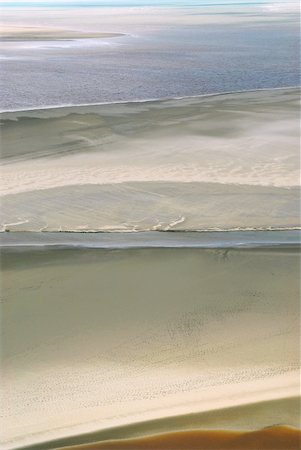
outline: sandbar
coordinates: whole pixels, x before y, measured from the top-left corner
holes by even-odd
[[[98,32],[86,32],[76,31],[65,29],[53,28],[31,27],[3,26],[2,24],[0,32],[0,41],[14,42],[31,41],[50,41],[83,39],[102,38],[109,38],[121,36],[124,34],[120,33]]]

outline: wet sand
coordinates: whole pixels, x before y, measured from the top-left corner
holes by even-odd
[[[60,108],[2,114],[1,195],[2,208],[1,229],[12,231],[105,231],[192,230],[247,228],[289,228],[299,226],[300,209],[299,198],[299,113],[297,88],[148,102]]]
[[[145,450],[149,449],[158,450],[253,450],[299,450],[301,443],[301,430],[283,426],[276,426],[261,430],[250,432],[228,431],[195,431],[171,433],[139,439],[135,439],[122,441],[113,441],[102,443],[93,443],[95,444],[67,447],[71,450],[99,450],[104,449],[108,450],[112,449],[119,450],[127,449],[134,450]]]
[[[262,427],[269,432],[272,449],[277,449],[277,444],[273,446],[278,439],[279,431],[286,429],[285,439],[281,442],[285,442],[284,449],[289,449],[290,437],[294,442],[294,437],[298,436],[298,432],[300,412],[300,397],[290,397],[276,400],[261,402],[198,413],[167,417],[150,421],[134,423],[127,425],[80,435],[76,435],[27,447],[27,450],[46,450],[52,448],[79,448],[83,447],[92,448],[133,448],[152,448],[152,444],[159,449],[161,444],[160,437],[164,436],[164,446],[171,442],[175,442],[175,448],[182,447],[182,441],[193,447],[190,437],[192,430],[195,434],[197,448],[202,448],[209,444],[208,440],[209,436],[213,438],[211,444],[212,448],[223,449],[222,445],[230,440],[232,444],[234,440],[248,438],[243,442],[245,447],[250,436],[258,436],[257,444],[261,444],[260,448],[265,448],[264,444],[268,446],[265,439],[261,439],[262,435],[257,428]],[[271,427],[266,425],[272,423],[278,424]],[[293,445],[292,448],[300,450],[298,446]],[[289,427],[281,424],[290,423]],[[155,436],[154,440],[148,438]],[[160,436],[157,440],[156,436]]]
[[[258,430],[264,427],[279,424],[297,427],[300,422],[299,409],[295,398],[300,392],[299,366],[300,358],[299,249],[288,247],[267,249],[130,249],[126,250],[21,248],[2,249],[2,355],[4,428],[3,445],[5,449],[37,444],[40,450],[44,442],[95,432],[106,432],[106,439],[127,438],[192,429]],[[215,411],[213,415],[175,420],[174,416]],[[244,406],[245,410],[215,413],[226,408]],[[171,420],[160,425],[148,422],[162,418]],[[133,429],[115,428],[133,424]],[[281,403],[262,405],[273,400]],[[149,425],[136,425],[147,420]]]
[[[1,250],[1,449],[6,450],[102,449],[159,450],[300,450],[300,249],[297,245],[300,222],[299,89],[288,88],[166,100],[95,105],[91,102],[168,97],[298,84],[294,50],[298,36],[296,6],[262,5],[220,6],[189,7],[182,2],[182,8],[55,8],[3,9],[4,24],[0,41],[4,85],[2,107],[13,111],[2,114],[1,133],[1,215],[0,232]],[[236,233],[200,233],[196,230],[240,230]],[[39,105],[46,106],[46,110],[16,111]]]

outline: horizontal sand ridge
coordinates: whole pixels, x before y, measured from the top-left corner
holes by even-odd
[[[22,42],[25,41],[38,41],[67,40],[87,39],[98,38],[109,38],[113,37],[122,36],[122,33],[96,32],[84,32],[53,28],[31,27],[3,26],[1,26],[0,30],[1,34],[0,37],[0,41],[10,41],[14,42],[18,41]]]
[[[121,450],[125,449],[136,450],[201,450],[281,450],[299,450],[301,441],[301,431],[290,427],[280,426],[275,426],[256,431],[250,432],[228,431],[191,431],[170,433],[142,438],[93,443],[95,444],[66,447],[71,450]]]

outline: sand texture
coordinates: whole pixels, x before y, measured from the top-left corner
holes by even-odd
[[[2,204],[1,229],[12,231],[117,231],[230,229],[243,228],[290,228],[299,226],[300,207],[299,202],[299,126],[298,89],[278,90],[164,101],[63,108],[35,111],[8,113],[2,114],[1,200]]]
[[[46,249],[19,248],[2,250],[2,350],[4,431],[3,448],[38,444],[39,450],[43,448],[39,443],[97,431],[106,433],[93,440],[140,437],[149,434],[184,430],[179,423],[158,425],[152,423],[126,431],[116,427],[192,413],[203,413],[241,405],[259,404],[238,413],[229,411],[213,416],[185,419],[184,429],[205,429],[257,430],[277,423],[298,427],[300,419],[296,400],[284,401],[300,394],[299,361],[300,312],[299,255],[298,248],[236,249],[142,249],[115,250],[74,248]],[[283,400],[279,405],[259,403],[273,400]]]
[[[29,41],[48,41],[65,40],[84,39],[103,38],[107,38],[121,36],[121,33],[116,33],[86,32],[75,31],[57,28],[33,27],[26,27],[8,26],[2,25],[0,31],[0,42],[3,41],[13,42],[16,41],[24,42]]]

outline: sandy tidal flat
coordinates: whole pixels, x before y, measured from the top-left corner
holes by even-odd
[[[300,318],[299,253],[297,248],[217,249],[141,249],[123,250],[70,248],[46,249],[17,247],[2,250],[3,335],[2,346],[4,432],[2,437],[4,449],[36,444],[39,449],[52,447],[40,443],[96,431],[108,433],[93,440],[128,438],[188,429],[256,430],[279,423],[294,427],[299,427],[298,397],[300,391],[299,368],[299,322]],[[207,413],[214,409],[216,413],[163,424],[148,424],[143,428],[121,429],[117,432],[115,427],[191,413]],[[239,411],[217,413],[224,408],[252,405]],[[274,400],[282,402],[260,404]]]
[[[1,139],[0,234],[1,264],[1,449],[6,450],[110,450],[301,450],[300,413],[300,157],[299,152],[300,130],[299,89],[292,87],[298,84],[299,10],[298,2],[238,2],[210,5],[204,0],[188,7],[184,0],[156,2],[157,7],[149,7],[139,0],[140,8],[121,0],[115,7],[94,7],[87,1],[75,8],[68,1],[63,8],[18,7],[18,2],[2,2],[1,19],[5,25],[0,36],[2,95]]]
[[[2,114],[1,200],[3,207],[1,222],[2,230],[17,231],[115,231],[174,230],[294,228],[299,226],[299,114],[297,89],[284,89],[172,100],[38,110]]]

